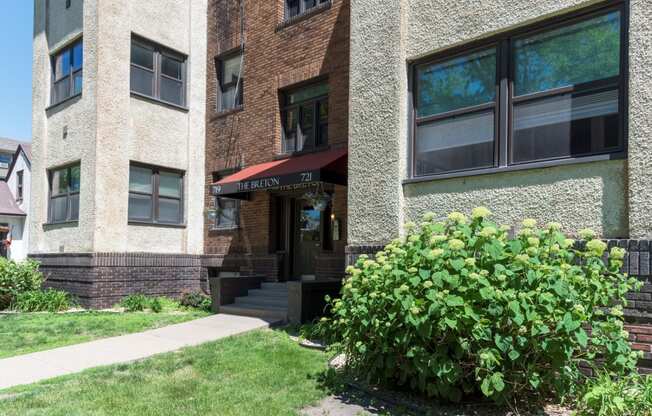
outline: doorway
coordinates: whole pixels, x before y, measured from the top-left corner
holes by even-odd
[[[323,212],[315,209],[310,203],[303,200],[297,200],[294,231],[295,249],[293,254],[294,260],[294,276],[299,279],[305,276],[314,276],[316,268],[315,266],[316,258],[319,254],[322,248],[322,232]]]

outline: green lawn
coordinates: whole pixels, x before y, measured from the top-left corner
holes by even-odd
[[[319,400],[326,395],[317,380],[318,376],[326,367],[327,358],[324,353],[300,347],[282,331],[261,330],[207,344],[157,356],[136,363],[99,368],[33,385],[0,392],[0,414],[5,416],[22,415],[72,416],[77,415],[92,416],[109,415],[134,416],[244,415],[248,416],[293,415],[300,409]]]
[[[47,313],[33,313],[0,315],[0,358],[2,358],[84,342],[95,339],[137,332],[145,330],[182,322],[209,315],[205,312],[193,311],[191,312],[165,312],[159,313],[137,312],[131,313],[85,312],[57,314]]]

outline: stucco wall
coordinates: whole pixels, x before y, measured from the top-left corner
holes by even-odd
[[[452,210],[467,210],[481,204],[491,207],[500,222],[513,223],[525,217],[560,221],[570,233],[590,226],[606,237],[643,237],[652,233],[650,165],[652,160],[649,143],[652,132],[650,70],[652,43],[649,26],[650,14],[641,1],[631,2],[630,49],[631,76],[629,98],[630,124],[628,161],[599,162],[499,174],[432,181],[401,186],[401,181],[407,178],[405,146],[409,139],[406,123],[407,90],[407,61],[595,3],[583,1],[483,1],[406,0],[400,1],[361,0],[352,3],[351,102],[350,177],[362,173],[367,179],[353,179],[350,191],[350,244],[369,244],[398,235],[401,230],[397,220],[402,212],[407,220],[418,220],[422,212],[431,211],[444,214]],[[386,22],[373,18],[393,14]],[[397,46],[402,44],[406,47],[402,52]]]

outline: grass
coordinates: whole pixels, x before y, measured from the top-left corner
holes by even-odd
[[[92,369],[77,375],[63,377],[32,385],[0,392],[0,415],[90,416],[115,415],[129,416],[198,415],[296,415],[299,409],[316,402],[327,395],[317,380],[319,375],[326,367],[327,356],[321,352],[301,348],[283,331],[260,330],[240,336],[233,337],[172,353],[163,354],[135,363]]]
[[[130,313],[90,312],[64,313],[60,314],[46,313],[28,313],[0,315],[0,359],[3,358],[85,342],[96,339],[143,331],[207,316],[206,312],[197,311],[179,312],[168,312],[159,313],[138,312]]]

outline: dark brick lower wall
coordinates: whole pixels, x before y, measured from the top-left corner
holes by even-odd
[[[46,286],[68,291],[77,298],[82,306],[90,308],[107,308],[117,303],[124,297],[131,294],[144,294],[150,296],[160,296],[179,297],[183,292],[200,290],[207,287],[207,277],[202,271],[201,256],[145,253],[94,253],[72,254],[58,254],[35,255],[31,257],[41,263],[41,269],[46,279]]]

